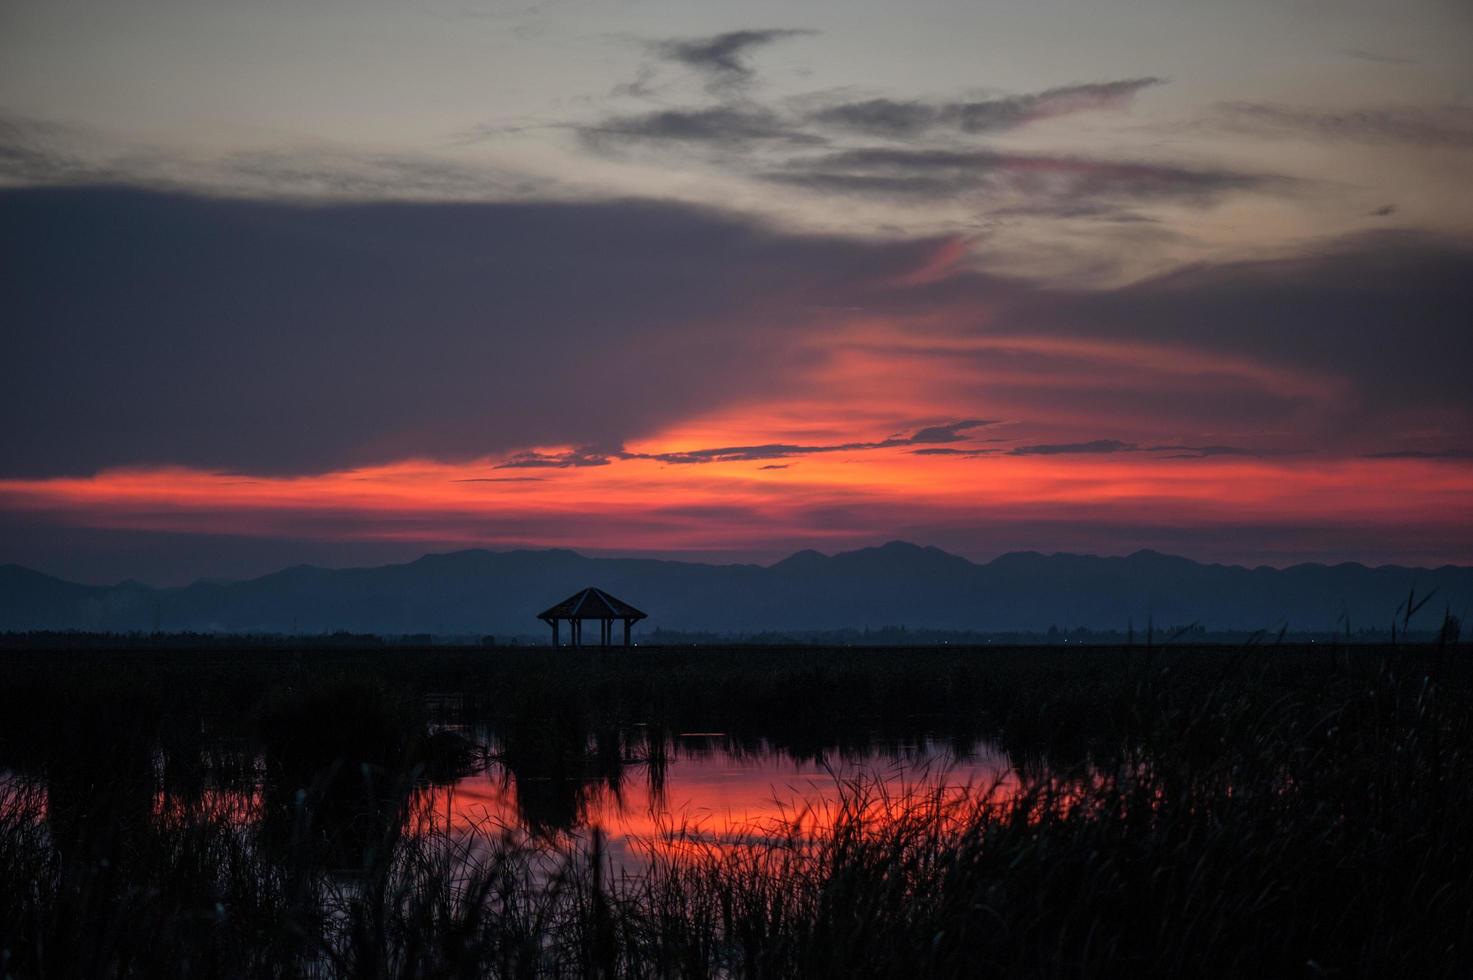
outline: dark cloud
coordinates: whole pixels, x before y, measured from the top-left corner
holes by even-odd
[[[1286,432],[1318,451],[1369,453],[1458,442],[1473,426],[1473,330],[1473,244],[1395,231],[1362,234],[1292,256],[1190,268],[1106,291],[1031,285],[963,269],[917,283],[908,275],[932,261],[938,242],[874,242],[796,235],[691,206],[652,203],[291,205],[101,188],[0,191],[0,415],[0,473],[11,476],[85,473],[113,466],[176,464],[246,474],[313,472],[415,457],[454,460],[499,456],[523,472],[625,458],[624,446],[696,415],[789,396],[812,379],[835,309],[864,308],[868,316],[945,322],[961,339],[1016,336],[1044,345],[1029,364],[1010,361],[985,344],[969,355],[1000,377],[991,394],[1022,414],[1032,398],[1077,417],[1167,419],[1159,436],[1137,427],[1114,430],[1151,452],[1222,456],[1235,448],[1194,432]],[[722,446],[648,457],[674,465],[726,460],[772,461],[846,449],[979,450],[975,418],[867,442]],[[1195,375],[1119,365],[1125,382],[1091,386],[1089,365],[1068,361],[1072,340],[1110,350],[1182,351]],[[1083,383],[1008,389],[1011,367],[1028,372],[1066,371]],[[1107,442],[1052,433],[1026,452],[1101,451]],[[1268,438],[1237,442],[1256,453],[1285,447]],[[574,455],[525,453],[536,446],[577,446]]]
[[[402,199],[411,198],[484,199],[534,191],[536,183],[526,178],[511,176],[486,167],[468,166],[432,158],[407,154],[322,152],[308,149],[239,152],[221,159],[210,176],[231,185],[277,189],[292,196],[343,199]]]
[[[88,140],[87,134],[67,126],[48,121],[9,115],[0,115],[0,184],[33,185],[67,184],[84,180],[105,181],[118,179],[120,175],[116,168],[91,158],[83,149]]]
[[[1258,382],[1256,395],[1234,394],[1221,404],[1222,417],[1240,426],[1288,429],[1320,448],[1380,450],[1375,441],[1405,444],[1402,432],[1428,430],[1454,435],[1473,427],[1473,387],[1468,384],[1468,365],[1473,362],[1473,332],[1467,328],[1468,310],[1473,309],[1473,242],[1387,229],[1324,243],[1298,254],[1237,263],[1194,266],[1115,289],[1099,291],[1044,290],[1031,294],[1001,317],[1028,323],[1031,336],[1062,336],[1133,343],[1206,355],[1201,380],[1211,380],[1210,358],[1226,357],[1274,371],[1278,379]],[[1210,391],[1204,383],[1191,399],[1160,391],[1132,404],[1136,411],[1196,411]],[[1096,410],[1132,393],[1092,392]],[[937,287],[960,293],[966,287],[956,282]]]
[[[905,445],[953,443],[965,440],[972,429],[998,424],[996,420],[973,419],[937,426],[927,427],[919,430],[909,437],[894,438],[881,445]]]
[[[91,472],[102,467],[170,463],[254,473],[315,471],[415,456],[463,460],[541,445],[614,446],[694,413],[781,391],[806,369],[812,312],[839,296],[860,304],[870,288],[926,261],[935,242],[878,244],[786,234],[694,207],[631,201],[601,203],[296,205],[101,188],[0,191],[0,298],[7,323],[0,342],[0,472],[11,475]]]
[[[1018,446],[1009,451],[1009,455],[1020,456],[1037,455],[1092,454],[1105,454],[1138,451],[1140,447],[1134,444],[1111,439],[1100,439],[1086,442],[1059,444],[1046,444]]]
[[[784,463],[779,464],[765,464],[757,468],[760,470],[777,470],[789,468],[790,464]]]
[[[1010,449],[992,448],[932,448],[911,450],[914,455],[941,455],[965,457],[979,457],[998,454],[1017,456],[1132,453],[1168,453],[1166,459],[1196,459],[1227,455],[1238,456],[1261,455],[1256,451],[1237,446],[1215,445],[1143,445],[1112,439],[1099,439],[1072,443],[1021,445]]]
[[[134,186],[167,191],[188,188],[272,198],[357,200],[376,199],[482,199],[525,195],[545,188],[544,181],[482,165],[465,165],[433,156],[396,153],[331,150],[308,146],[234,153],[212,158],[185,161],[159,150],[121,146],[100,132],[37,120],[0,115],[0,185],[35,186]],[[489,134],[489,129],[473,136],[478,139]]]
[[[1388,204],[1373,210],[1366,215],[1369,217],[1387,217],[1395,213],[1396,209],[1395,205]]]
[[[1030,123],[1060,116],[1127,105],[1141,89],[1164,83],[1162,78],[1146,77],[1063,86],[1036,93],[982,100],[938,102],[932,101],[898,101],[882,98],[848,102],[824,107],[810,114],[809,119],[817,124],[873,136],[902,139],[944,128],[970,134],[984,134],[1017,129]]]
[[[560,467],[604,465],[612,458],[627,460],[653,460],[667,464],[680,465],[777,459],[843,451],[859,451],[967,441],[972,430],[997,423],[993,420],[971,419],[921,429],[910,435],[899,435],[876,441],[856,441],[826,444],[796,444],[782,443],[706,448],[668,453],[640,453],[623,450],[599,451],[587,448],[552,454],[529,452],[513,456],[501,465],[505,467]]]
[[[849,450],[857,450],[877,448],[877,443],[852,442],[842,444],[814,445],[774,443],[768,444],[711,448],[679,452],[650,454],[630,453],[626,458],[656,460],[663,463],[680,465],[718,462],[755,461]]]
[[[643,65],[639,69],[634,79],[629,82],[617,84],[612,87],[609,93],[611,97],[620,98],[648,99],[655,95],[656,89],[654,82],[658,71],[652,65]]]
[[[811,445],[793,444],[775,444],[723,447],[659,454],[624,454],[626,458],[654,459],[669,464],[690,464],[783,458],[833,452],[884,449],[910,446],[961,442],[967,440],[971,430],[995,424],[995,420],[971,419],[921,429],[908,436],[900,435],[877,441]]]
[[[1367,143],[1399,143],[1460,148],[1473,147],[1473,108],[1461,106],[1409,106],[1337,110],[1323,110],[1268,103],[1236,102],[1216,106],[1214,124],[1232,130],[1270,136]]]
[[[820,125],[871,135],[899,138],[917,136],[939,124],[940,107],[932,104],[914,101],[899,101],[883,98],[842,103],[820,109],[810,114],[809,119]]]
[[[950,456],[972,458],[998,454],[1004,451],[994,448],[960,449],[946,447],[930,447],[910,450],[912,455],[929,456]]]
[[[562,453],[544,453],[533,451],[527,451],[516,454],[499,464],[497,468],[575,468],[610,465],[611,460],[607,453],[585,447]]]
[[[722,168],[772,183],[828,195],[871,197],[918,203],[982,196],[989,199],[988,216],[1103,221],[1119,225],[1150,223],[1152,219],[1131,209],[1135,204],[1163,201],[1205,206],[1232,192],[1289,190],[1298,184],[1286,177],[1229,170],[1049,154],[1008,153],[984,148],[959,148],[938,136],[945,131],[974,135],[1006,131],[1034,121],[1126,104],[1141,90],[1164,82],[1155,76],[1056,87],[1041,92],[984,100],[935,102],[876,99],[845,102],[812,109],[776,109],[745,98],[727,98],[718,105],[615,115],[575,128],[583,144],[598,151],[639,145],[656,150],[699,149],[713,151],[711,162]],[[741,51],[772,39],[774,32],[737,32],[679,48],[681,59],[712,65],[720,77],[744,76]],[[845,133],[910,140],[912,145],[855,147],[819,154],[802,151],[844,143]]]
[[[794,129],[772,111],[758,107],[721,106],[684,110],[675,109],[632,115],[610,117],[595,125],[580,127],[577,133],[586,144],[599,148],[609,145],[643,142],[706,144],[725,148],[754,143],[771,143],[799,145],[816,145],[823,142],[821,137]]]
[[[1367,458],[1380,459],[1447,459],[1460,460],[1473,459],[1473,450],[1444,449],[1445,450],[1400,450],[1365,454]]]
[[[1176,454],[1168,458],[1202,458],[1218,456],[1241,456],[1258,455],[1254,451],[1241,447],[1225,445],[1209,445],[1201,446],[1179,445],[1154,445],[1141,448],[1146,452],[1168,452]]]
[[[1164,459],[1198,459],[1224,455],[1237,456],[1259,455],[1253,451],[1241,447],[1222,445],[1211,445],[1199,446],[1170,444],[1145,446],[1113,439],[1098,439],[1093,441],[1059,444],[1024,445],[1009,450],[1006,454],[1015,456],[1134,453],[1168,453]]]
[[[1035,200],[1016,205],[988,209],[987,214],[995,218],[1022,216],[1046,218],[1061,220],[1084,220],[1108,223],[1121,226],[1130,225],[1155,226],[1151,233],[1168,238],[1179,237],[1179,233],[1164,227],[1162,219],[1143,214],[1129,208],[1106,202],[1062,199],[1054,201]]]
[[[754,71],[746,61],[747,55],[753,50],[784,39],[814,34],[812,30],[790,29],[763,29],[759,30],[739,30],[701,38],[666,40],[655,44],[655,50],[661,57],[679,63],[702,73],[708,77],[708,86],[714,89],[724,89],[741,86],[750,81]]]
[[[768,180],[823,192],[905,198],[941,198],[976,192],[1025,197],[1031,204],[1011,206],[1011,210],[1038,208],[1054,212],[1063,206],[1097,208],[1103,203],[1115,201],[1172,201],[1203,204],[1235,191],[1281,189],[1290,185],[1284,178],[1223,170],[1198,169],[1160,164],[977,150],[880,148],[873,147],[795,159],[784,168],[764,174]]]

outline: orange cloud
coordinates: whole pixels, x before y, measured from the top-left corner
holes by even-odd
[[[674,551],[859,545],[895,536],[898,528],[956,528],[1013,523],[1096,523],[1172,529],[1276,525],[1367,527],[1473,526],[1473,465],[1466,461],[1297,457],[1172,459],[1158,452],[1008,456],[918,455],[905,445],[804,456],[777,470],[749,460],[675,466],[650,459],[616,460],[603,467],[537,471],[534,478],[506,479],[492,459],[461,465],[416,461],[307,476],[260,478],[183,469],[113,470],[92,476],[0,481],[0,507],[77,527],[353,540],[437,541],[459,546],[562,546],[597,549]]]

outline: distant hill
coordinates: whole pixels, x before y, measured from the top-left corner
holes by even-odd
[[[114,631],[324,632],[541,634],[534,614],[586,585],[596,585],[651,613],[644,629],[743,633],[901,626],[929,630],[1042,631],[1050,627],[1114,629],[1199,622],[1213,629],[1341,629],[1347,613],[1352,627],[1385,627],[1410,590],[1439,592],[1413,625],[1433,629],[1447,605],[1460,616],[1473,604],[1473,568],[1449,566],[1436,569],[1305,564],[1283,569],[1205,564],[1144,550],[1123,558],[1013,552],[981,565],[931,547],[894,543],[829,556],[806,550],[770,566],[705,564],[647,559],[589,558],[568,550],[468,551],[429,555],[405,564],[343,569],[296,566],[263,577],[235,582],[202,581],[183,588],[153,588],[132,582],[111,586],[82,586],[14,565],[0,566],[0,630],[71,629]]]

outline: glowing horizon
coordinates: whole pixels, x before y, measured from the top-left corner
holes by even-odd
[[[1088,532],[1074,531],[1084,548],[968,547],[965,528],[1036,527],[1082,521],[1109,528],[1149,530],[1191,543],[1191,529],[1294,527],[1306,534],[1361,524],[1403,531],[1410,555],[1473,522],[1473,468],[1464,462],[1420,459],[1293,459],[1220,457],[1087,461],[1071,456],[918,456],[913,449],[853,450],[779,464],[743,461],[674,465],[647,459],[617,460],[604,465],[528,471],[500,469],[494,459],[455,464],[416,461],[306,476],[255,477],[181,469],[112,470],[92,476],[0,481],[0,504],[11,511],[90,528],[318,539],[326,541],[435,542],[454,547],[556,547],[605,553],[768,552],[774,559],[800,549],[847,550],[900,537],[983,560],[1009,550],[1136,550],[1127,546],[1090,549]],[[1184,549],[1188,557],[1253,564],[1290,564],[1247,542],[1238,548]],[[1473,554],[1453,553],[1451,561],[1469,561]]]

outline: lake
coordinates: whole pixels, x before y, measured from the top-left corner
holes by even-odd
[[[861,783],[869,794],[892,800],[939,792],[949,796],[984,793],[1001,794],[1017,784],[1018,777],[1005,753],[984,744],[966,751],[943,739],[872,744],[865,750],[830,748],[801,758],[763,741],[736,744],[722,733],[676,733],[656,761],[634,757],[624,761],[617,774],[577,778],[521,775],[492,760],[484,769],[424,792],[415,817],[453,832],[514,830],[547,844],[585,843],[592,831],[598,830],[611,857],[644,859],[650,849],[697,843],[720,846],[744,844],[782,832],[822,833],[847,788]],[[494,734],[480,744],[495,746]]]

